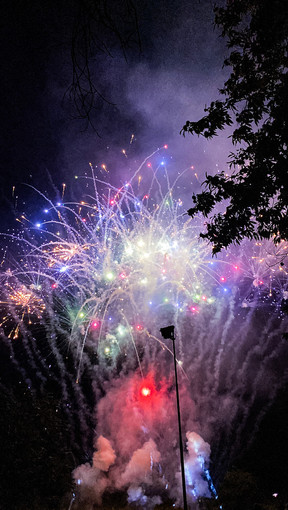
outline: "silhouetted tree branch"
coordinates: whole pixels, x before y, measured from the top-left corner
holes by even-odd
[[[213,254],[232,243],[240,243],[243,238],[266,239],[273,237],[275,243],[288,239],[288,188],[287,184],[288,152],[288,103],[287,99],[288,81],[288,3],[284,0],[227,0],[226,7],[215,7],[215,23],[222,31],[222,36],[226,37],[230,55],[224,60],[224,66],[231,66],[231,73],[220,92],[226,98],[211,103],[205,110],[208,114],[196,122],[187,121],[181,131],[184,136],[188,133],[202,135],[207,138],[217,135],[217,131],[233,124],[232,143],[238,146],[237,150],[230,154],[230,166],[234,169],[230,178],[223,172],[214,176],[206,175],[203,193],[191,196],[195,205],[187,211],[192,218],[199,212],[208,217],[207,230],[200,236],[213,243]],[[227,206],[224,212],[217,212],[217,205],[227,200]]]
[[[66,93],[76,110],[77,118],[84,119],[93,127],[92,113],[103,102],[114,105],[106,95],[104,85],[97,78],[97,70],[93,69],[96,56],[105,55],[113,59],[115,53],[120,51],[126,60],[129,49],[136,48],[141,52],[141,43],[137,12],[135,5],[132,0],[122,0],[118,2],[110,0],[74,0],[73,5],[73,11],[74,17],[71,46],[72,74],[72,81]]]

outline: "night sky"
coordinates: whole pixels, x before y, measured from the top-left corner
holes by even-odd
[[[12,186],[16,186],[16,192],[19,197],[18,206],[21,210],[28,189],[23,190],[22,183],[32,184],[43,191],[43,178],[46,185],[50,180],[49,193],[53,187],[60,188],[64,181],[69,189],[72,184],[74,175],[85,172],[90,161],[94,164],[109,163],[110,175],[123,174],[133,158],[140,162],[158,147],[168,144],[178,169],[193,164],[199,176],[226,164],[227,154],[225,137],[209,144],[201,139],[183,139],[178,132],[187,119],[200,117],[204,106],[215,95],[223,80],[221,69],[225,46],[213,24],[212,1],[180,2],[158,2],[156,7],[148,2],[139,4],[139,28],[141,36],[141,48],[135,44],[127,50],[126,60],[118,44],[112,41],[112,55],[96,54],[92,67],[97,87],[110,104],[99,99],[93,117],[94,130],[83,120],[76,119],[77,113],[65,94],[71,85],[72,75],[70,40],[75,20],[67,2],[57,2],[57,7],[50,2],[33,3],[8,2],[2,6],[1,47],[2,51],[1,138],[1,186],[3,201],[8,213]],[[130,152],[128,162],[121,152],[124,149]],[[136,137],[133,146],[129,145],[132,133]]]
[[[136,1],[141,48],[134,37],[124,53],[115,37],[104,30],[97,35],[109,49],[109,54],[95,50],[90,61],[91,74],[98,90],[107,101],[98,98],[90,122],[79,118],[68,93],[72,80],[71,41],[77,18],[76,3],[64,1],[52,2],[14,1],[1,3],[1,86],[0,231],[22,236],[18,218],[25,213],[32,225],[43,220],[43,199],[34,187],[55,203],[63,198],[63,182],[65,186],[64,200],[80,202],[91,191],[85,183],[91,164],[100,179],[106,179],[117,188],[122,188],[149,154],[167,144],[169,149],[158,151],[152,160],[157,167],[164,160],[171,182],[186,168],[190,171],[182,181],[180,194],[186,208],[190,206],[192,193],[198,191],[206,173],[228,170],[228,155],[231,147],[227,131],[210,141],[195,137],[182,138],[180,131],[186,120],[199,120],[206,104],[218,97],[218,91],[229,72],[221,68],[228,49],[213,24],[213,0],[182,0]],[[251,278],[250,247],[245,244],[240,258],[247,269],[244,283],[239,284],[224,312],[218,306],[214,317],[196,321],[193,331],[197,335],[195,359],[209,359],[204,369],[195,360],[186,344],[180,354],[190,360],[187,369],[194,391],[199,390],[199,397],[182,390],[184,409],[198,407],[198,417],[184,411],[183,421],[212,443],[211,470],[217,484],[232,465],[251,471],[275,492],[285,492],[285,450],[288,438],[287,425],[287,347],[281,336],[285,329],[285,320],[278,305],[269,308],[266,301],[259,312],[253,308],[260,279]],[[130,384],[138,385],[138,375],[129,376],[129,363],[121,358],[114,372],[122,377],[123,386],[119,389],[106,369],[101,374],[90,368],[102,363],[88,343],[89,370],[84,369],[79,392],[71,378],[77,373],[74,356],[65,346],[61,335],[54,340],[55,351],[50,352],[41,328],[33,325],[32,334],[35,344],[17,339],[10,352],[3,329],[1,385],[8,390],[20,381],[36,391],[37,396],[46,391],[73,410],[68,414],[74,443],[78,442],[76,480],[89,478],[86,462],[91,461],[95,447],[95,402],[101,401],[97,413],[99,434],[106,430],[114,433],[117,420],[112,412]],[[220,350],[227,368],[234,353],[244,368],[236,374],[237,365],[235,359],[221,380],[218,376],[219,387],[214,400],[210,374],[220,358]],[[169,408],[171,389],[168,383],[160,383],[153,371],[151,387],[157,386],[159,405]],[[212,335],[219,336],[219,351],[202,349],[199,338]],[[225,263],[235,265],[235,248],[222,256]],[[128,460],[121,482],[116,488],[122,489],[130,476]],[[286,284],[278,280],[275,292],[278,302]],[[137,434],[131,429],[134,455],[139,449]],[[161,444],[161,421],[154,423],[156,437]],[[120,427],[122,455],[126,456],[124,430]],[[119,411],[125,425],[129,423],[128,409]],[[7,237],[2,236],[1,253],[6,257]],[[223,406],[222,418],[212,419],[219,405]],[[147,351],[140,351],[147,374]],[[50,362],[53,374],[50,381],[46,369]],[[225,353],[223,345],[231,336],[231,344]],[[249,403],[254,388],[257,394],[253,405]],[[230,269],[225,274],[225,281],[233,278]],[[153,413],[149,407],[146,418],[148,424]],[[178,492],[174,486],[171,495],[177,500]],[[173,437],[168,421],[167,439]],[[237,432],[237,419],[241,425],[241,434]],[[68,373],[63,375],[63,358]],[[14,240],[12,256],[17,258]],[[57,358],[58,351],[63,357],[61,364]],[[238,398],[242,408],[237,411]],[[119,6],[111,1],[111,8]],[[215,280],[221,278],[218,270]],[[274,346],[279,339],[281,347]],[[58,313],[62,305],[59,299]],[[261,327],[265,320],[266,330]],[[103,163],[108,171],[101,169]]]

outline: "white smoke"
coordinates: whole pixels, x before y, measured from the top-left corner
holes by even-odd
[[[95,446],[98,450],[94,452],[92,466],[87,463],[76,468],[73,473],[74,480],[77,485],[81,489],[79,494],[88,500],[100,504],[103,492],[105,491],[110,484],[109,478],[103,473],[108,472],[111,465],[114,464],[116,457],[115,453],[109,441],[101,435],[95,442]]]
[[[93,467],[102,471],[108,471],[110,466],[115,463],[116,456],[114,451],[109,441],[105,437],[101,436],[96,440],[96,446],[97,450],[93,456]]]
[[[121,485],[134,484],[132,485],[138,484],[144,481],[147,485],[152,483],[152,473],[153,467],[155,463],[159,463],[161,456],[160,452],[157,449],[155,442],[150,438],[149,441],[145,442],[142,448],[136,450],[133,454],[129,462],[126,467],[124,472],[122,476],[122,481]]]
[[[80,502],[86,500],[99,504],[105,491],[126,491],[128,502],[136,502],[148,508],[152,508],[161,502],[161,496],[174,498],[181,505],[181,478],[179,474],[180,463],[175,394],[174,390],[165,380],[157,384],[154,380],[153,374],[149,374],[144,382],[137,373],[113,382],[104,398],[100,400],[97,410],[97,424],[98,433],[105,431],[106,438],[101,434],[95,442],[92,466],[86,464],[77,468],[73,474],[75,481],[78,485]],[[209,465],[210,447],[197,432],[187,432],[187,453],[185,462],[188,496],[192,501],[202,496],[211,496],[208,483],[204,475],[204,467]],[[183,406],[183,427],[198,427],[194,417],[194,406],[187,392],[182,388],[181,399]],[[144,384],[149,386],[150,392],[147,396],[140,391]]]
[[[194,432],[186,432],[188,453],[185,459],[185,470],[186,486],[188,495],[195,499],[199,497],[211,497],[211,494],[208,482],[203,476],[205,471],[209,464],[211,448],[209,444],[203,440],[203,438],[198,434]]]

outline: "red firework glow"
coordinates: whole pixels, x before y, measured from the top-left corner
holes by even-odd
[[[143,387],[141,390],[141,394],[145,397],[147,397],[151,395],[151,389],[148,387]]]
[[[139,389],[139,398],[143,403],[151,400],[151,398],[155,393],[156,390],[154,380],[150,377],[148,377],[143,380],[141,385]]]

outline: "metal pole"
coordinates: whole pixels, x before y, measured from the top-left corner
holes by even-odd
[[[188,510],[186,494],[185,470],[184,463],[184,456],[182,439],[181,426],[180,406],[178,386],[177,369],[176,357],[175,346],[175,338],[174,333],[171,337],[173,344],[174,363],[175,375],[176,394],[177,400],[178,423],[179,431],[179,438],[180,454],[181,470],[182,480],[183,496],[183,500],[184,510]]]

